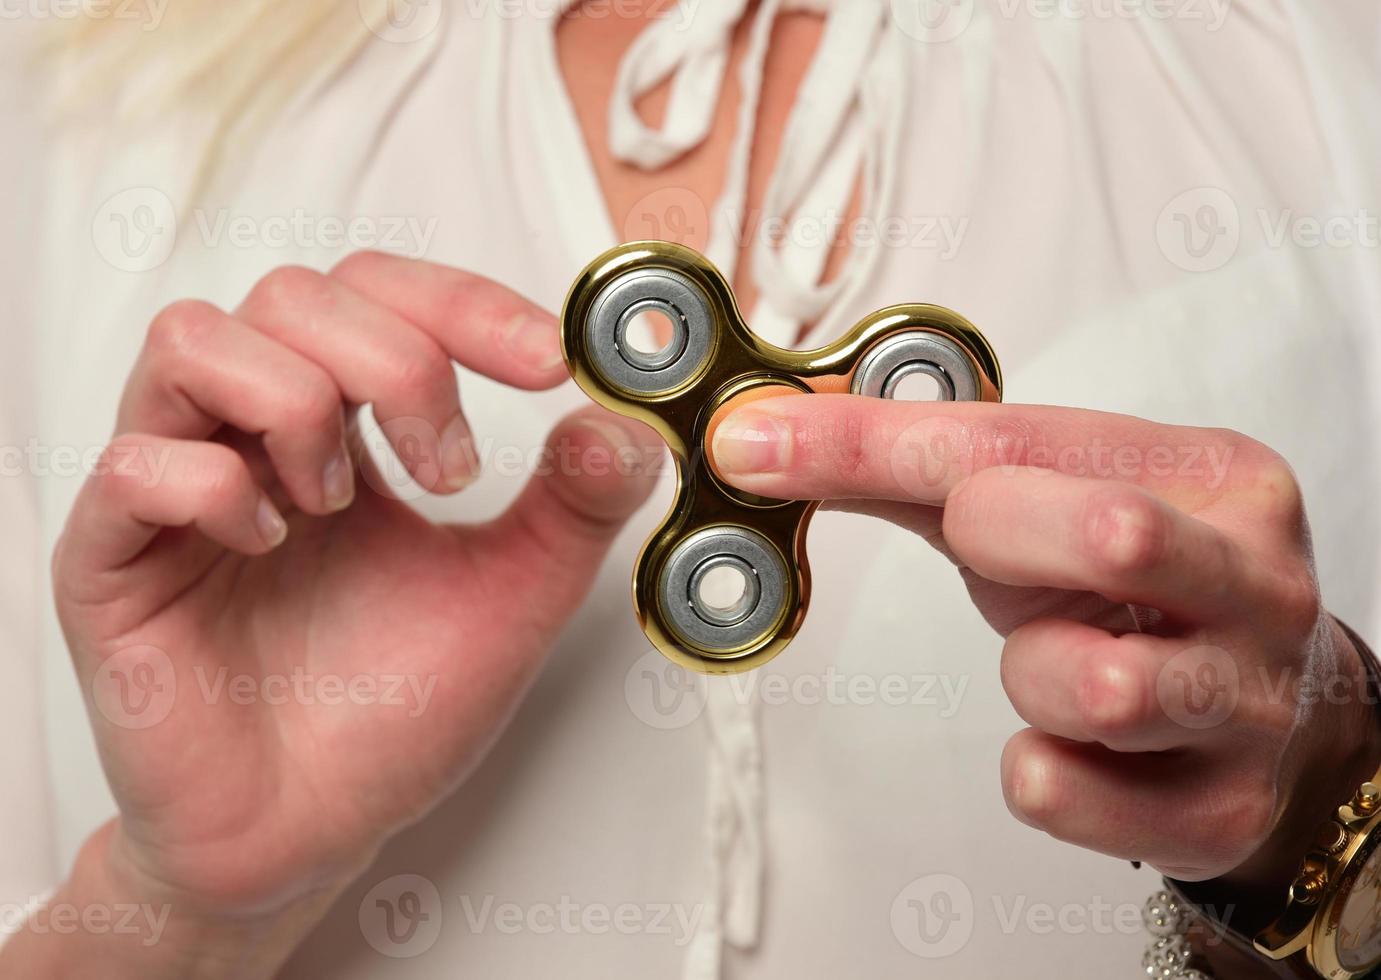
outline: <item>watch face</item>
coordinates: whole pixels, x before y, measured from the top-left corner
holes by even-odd
[[[1349,971],[1361,971],[1381,960],[1381,849],[1376,849],[1369,855],[1359,871],[1347,896],[1342,900],[1338,923],[1336,946],[1339,965]]]

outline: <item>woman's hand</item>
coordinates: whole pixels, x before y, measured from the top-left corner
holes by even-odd
[[[1144,860],[1173,877],[1198,881],[1222,875],[1276,907],[1317,826],[1381,762],[1381,735],[1359,654],[1321,604],[1301,493],[1290,467],[1273,451],[1235,432],[1160,425],[1135,418],[1070,409],[986,404],[900,402],[823,394],[755,400],[720,419],[711,454],[718,473],[743,490],[779,498],[827,499],[893,520],[922,534],[956,562],[982,614],[1006,637],[1000,673],[1011,702],[1031,727],[1011,738],[1003,755],[1002,781],[1009,807],[1020,820],[1069,842],[1117,857]]]
[[[120,816],[90,841],[68,888],[82,901],[144,901],[173,910],[161,948],[126,949],[130,962],[101,950],[104,976],[268,976],[340,889],[369,864],[388,835],[416,820],[466,776],[498,735],[559,630],[581,601],[615,532],[649,490],[659,444],[648,430],[591,408],[561,421],[550,438],[551,460],[498,520],[475,526],[433,526],[400,502],[355,482],[354,407],[368,402],[414,479],[436,493],[459,491],[477,475],[474,443],[459,404],[452,359],[508,385],[547,389],[566,379],[554,317],[493,283],[456,270],[377,254],[359,254],[326,275],[292,267],[273,271],[230,315],[203,303],[176,303],[155,320],[126,389],[105,464],[82,490],[54,558],[56,600]],[[43,955],[35,937],[20,936],[6,956]]]

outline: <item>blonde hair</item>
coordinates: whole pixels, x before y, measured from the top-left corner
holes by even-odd
[[[104,116],[124,122],[148,122],[186,109],[207,121],[209,134],[203,154],[203,179],[225,159],[227,148],[258,133],[289,102],[329,79],[354,57],[375,32],[383,31],[391,0],[147,0],[139,17],[78,18],[63,23],[50,49],[57,67],[54,103],[60,112],[94,107]]]

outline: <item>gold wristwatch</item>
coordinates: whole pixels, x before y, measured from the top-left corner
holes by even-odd
[[[1335,980],[1352,980],[1366,976],[1381,964],[1381,829],[1381,769],[1322,827],[1290,888],[1287,906],[1278,918],[1255,936],[1254,947],[1259,953],[1273,960],[1282,960],[1302,954],[1317,975]]]

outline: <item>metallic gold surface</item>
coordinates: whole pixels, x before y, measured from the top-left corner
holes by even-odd
[[[1287,905],[1282,914],[1253,939],[1257,951],[1276,961],[1303,952],[1313,971],[1330,980],[1355,980],[1369,974],[1376,964],[1357,970],[1342,965],[1340,945],[1342,910],[1356,889],[1376,888],[1358,881],[1364,865],[1381,844],[1381,813],[1377,813],[1377,782],[1381,782],[1381,770],[1371,781],[1363,784],[1351,802],[1336,809],[1336,819],[1328,823],[1303,861],[1297,877],[1289,889]]]
[[[562,350],[575,381],[599,404],[652,426],[668,444],[675,462],[679,486],[671,509],[643,547],[633,576],[634,607],[647,637],[668,658],[691,669],[708,673],[738,673],[766,663],[787,645],[801,626],[810,598],[810,572],[804,544],[809,520],[819,501],[773,501],[729,488],[714,475],[705,458],[706,430],[715,411],[733,397],[758,385],[786,385],[808,393],[815,390],[846,391],[859,360],[878,340],[899,332],[919,330],[938,334],[959,345],[972,362],[980,382],[982,401],[1001,401],[1001,371],[991,347],[979,331],[958,314],[938,306],[919,304],[892,306],[866,316],[832,345],[809,351],[789,351],[764,342],[746,327],[727,281],[709,261],[690,248],[656,241],[623,244],[599,256],[580,273],[567,296],[562,313]],[[775,624],[739,649],[716,653],[680,642],[669,630],[656,588],[663,562],[678,542],[701,528],[718,524],[738,525],[762,534],[783,556],[790,571],[785,608]],[[587,348],[586,323],[594,301],[605,287],[630,271],[649,268],[668,270],[685,276],[704,293],[716,329],[704,367],[681,385],[651,397],[628,391],[600,374]]]

